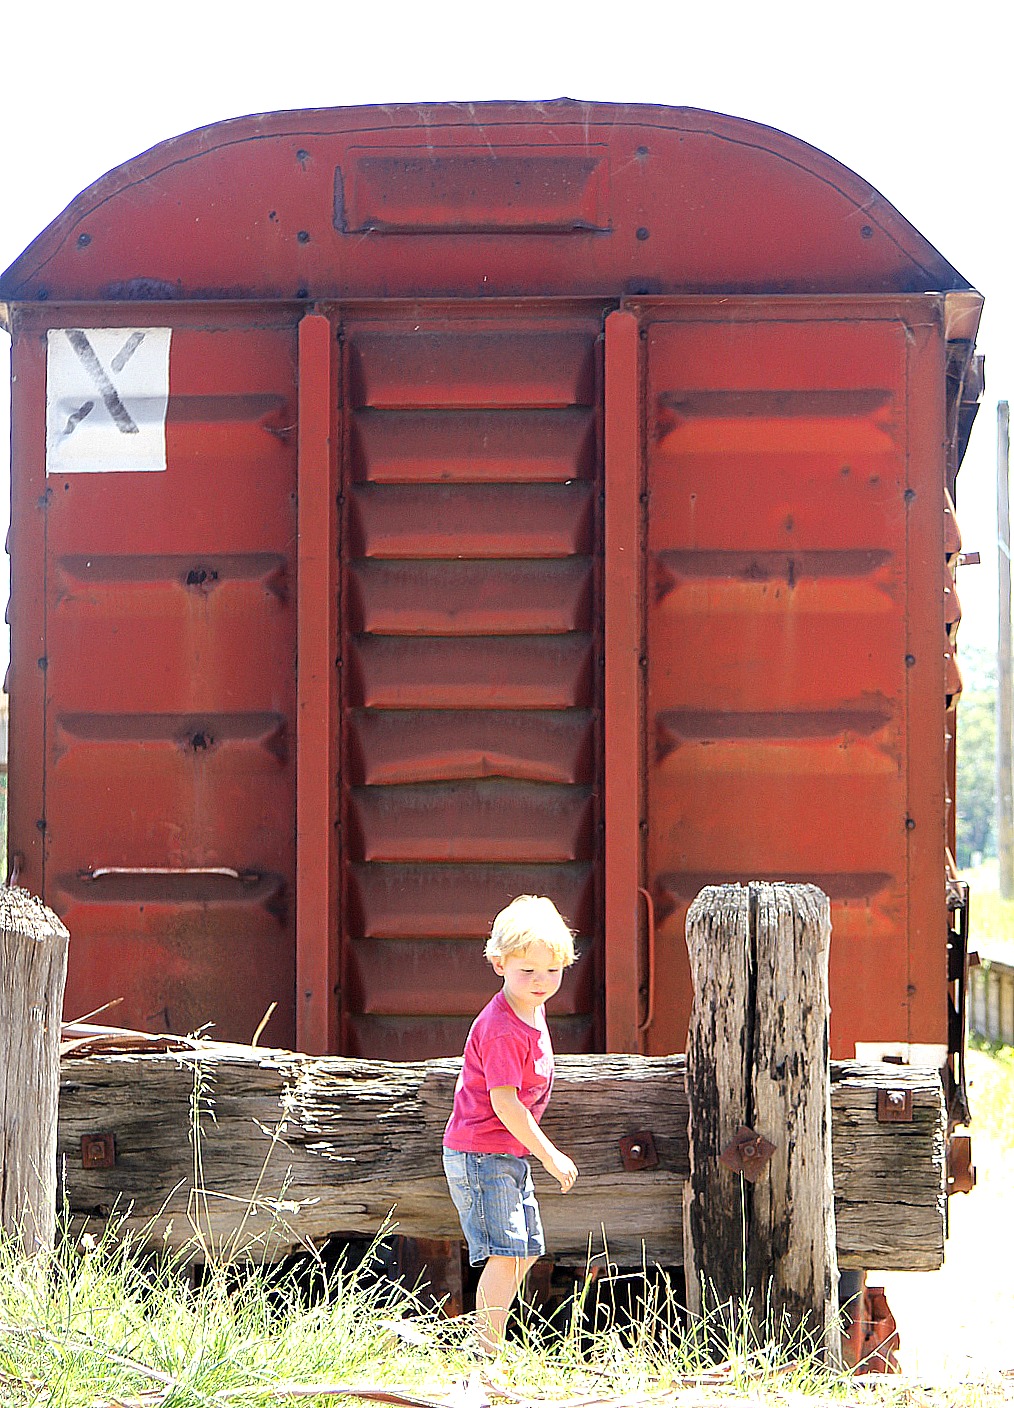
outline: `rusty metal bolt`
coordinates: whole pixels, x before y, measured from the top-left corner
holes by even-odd
[[[88,1134],[81,1136],[81,1152],[82,1166],[87,1169],[101,1169],[114,1167],[116,1163],[115,1135],[111,1132],[105,1133]]]
[[[659,1157],[651,1131],[640,1130],[624,1137],[619,1142],[620,1155],[624,1169],[628,1172],[636,1172],[657,1167],[659,1163]]]

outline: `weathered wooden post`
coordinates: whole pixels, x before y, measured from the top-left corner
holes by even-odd
[[[57,1172],[56,1166],[60,1027],[67,966],[68,932],[57,916],[23,889],[0,888],[0,1168],[0,1230],[19,1241],[27,1255],[53,1246],[55,1231]]]
[[[695,900],[687,917],[687,936],[695,993],[687,1050],[690,1170],[684,1193],[684,1255],[690,1311],[746,1302],[758,1332],[785,1341],[803,1326],[832,1363],[840,1353],[831,1145],[828,975],[829,899],[814,886],[756,883],[705,888]]]

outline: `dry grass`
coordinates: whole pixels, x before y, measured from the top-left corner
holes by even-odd
[[[972,1051],[969,1056],[980,1186],[972,1196],[953,1199],[947,1264],[941,1272],[883,1277],[901,1330],[904,1378],[859,1380],[826,1372],[801,1349],[757,1342],[743,1331],[743,1316],[676,1337],[665,1329],[674,1319],[666,1293],[645,1289],[636,1325],[623,1333],[608,1323],[591,1335],[577,1311],[552,1327],[529,1314],[522,1334],[492,1370],[469,1350],[469,1323],[423,1313],[411,1294],[345,1270],[318,1273],[328,1292],[310,1304],[295,1281],[228,1264],[217,1265],[197,1290],[177,1265],[106,1235],[98,1244],[64,1241],[52,1259],[26,1264],[0,1242],[0,1405],[22,1408],[222,1408],[287,1401],[323,1404],[341,1398],[422,1408],[694,1408],[728,1404],[869,1406],[873,1408],[985,1408],[1014,1399],[1014,1051]]]

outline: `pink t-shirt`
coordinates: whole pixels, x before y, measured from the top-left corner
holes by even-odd
[[[501,989],[474,1020],[465,1047],[462,1069],[455,1087],[453,1111],[444,1132],[443,1145],[460,1152],[505,1153],[524,1158],[529,1152],[496,1117],[488,1092],[495,1087],[515,1087],[521,1101],[538,1123],[548,1102],[552,1086],[554,1066],[553,1052],[543,1008],[536,1009],[536,1027],[529,1026],[512,1010]]]

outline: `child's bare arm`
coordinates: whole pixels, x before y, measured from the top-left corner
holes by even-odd
[[[577,1167],[570,1158],[557,1149],[541,1130],[529,1111],[521,1102],[516,1087],[502,1086],[490,1089],[490,1099],[494,1112],[510,1133],[534,1155],[560,1184],[562,1191],[569,1191],[578,1175]]]

